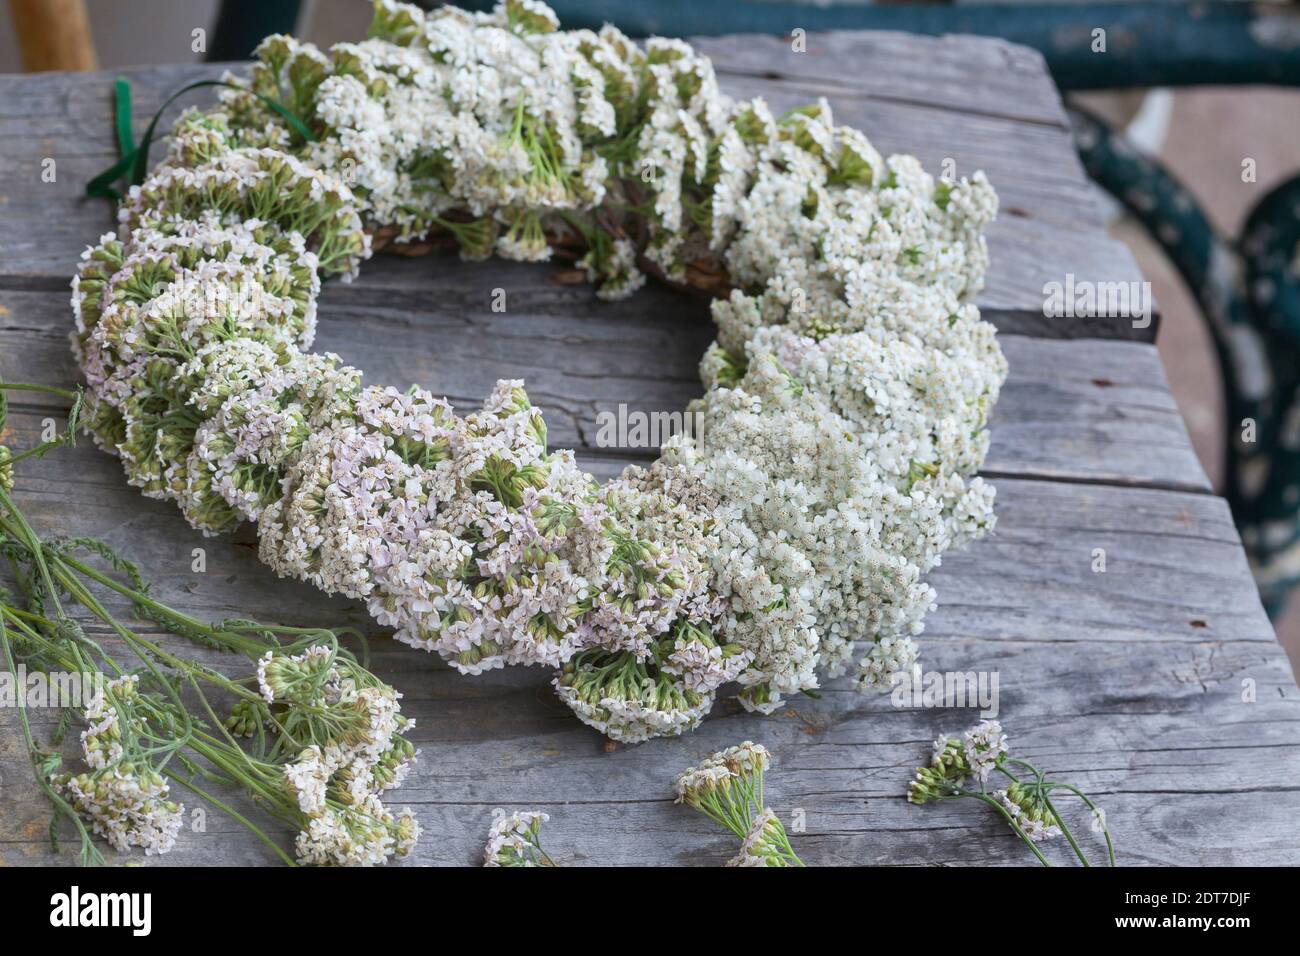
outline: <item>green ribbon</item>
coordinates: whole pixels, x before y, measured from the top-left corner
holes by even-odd
[[[187,92],[204,87],[226,87],[250,93],[285,120],[298,135],[308,142],[316,142],[317,138],[302,120],[281,104],[263,95],[224,80],[204,80],[191,83],[171,95],[156,112],[139,144],[134,144],[133,135],[132,97],[130,83],[126,78],[120,76],[115,79],[115,127],[121,158],[110,167],[91,179],[86,187],[86,196],[121,200],[123,194],[112,185],[125,176],[128,180],[128,186],[142,184],[147,171],[149,151],[159,122],[163,113],[174,101]]]

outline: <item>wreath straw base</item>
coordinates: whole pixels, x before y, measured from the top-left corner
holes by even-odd
[[[278,572],[366,602],[375,620],[469,675],[516,663],[554,668],[556,692],[582,720],[618,740],[635,741],[696,727],[722,685],[738,681],[743,705],[763,713],[853,666],[856,642],[868,645],[856,666],[859,687],[880,688],[916,666],[915,637],[936,594],[923,578],[945,551],[991,529],[994,490],[975,475],[988,447],[987,420],[1007,371],[993,331],[972,303],[988,261],[982,231],[997,209],[985,177],[935,182],[912,156],[882,157],[859,131],[835,125],[826,101],[776,117],[761,99],[735,102],[720,92],[709,61],[674,39],[635,45],[613,28],[561,32],[550,8],[530,0],[509,0],[487,15],[379,1],[369,39],[323,51],[280,35],[263,41],[249,77],[228,77],[215,108],[180,117],[165,160],[119,206],[120,229],[86,252],[73,284],[74,348],[89,385],[88,427],[146,496],[175,501],[193,526],[211,534],[256,521],[261,558]],[[500,381],[481,409],[462,416],[429,391],[368,385],[336,355],[309,353],[322,277],[352,278],[377,238],[383,243],[455,242],[463,257],[545,261],[557,250],[576,259],[602,298],[626,297],[653,275],[711,293],[718,338],[700,362],[706,395],[691,408],[706,430],[667,441],[660,460],[600,486],[566,452],[548,449],[545,422],[518,381]]]

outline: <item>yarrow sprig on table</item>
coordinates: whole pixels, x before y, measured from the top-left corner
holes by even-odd
[[[411,813],[387,809],[379,796],[400,784],[416,753],[404,735],[413,723],[399,713],[399,694],[370,673],[339,645],[339,632],[264,625],[240,619],[209,625],[155,601],[137,567],[95,539],[41,539],[13,500],[11,481],[0,487],[0,552],[8,561],[17,593],[0,587],[0,648],[6,668],[73,675],[93,690],[79,708],[70,701],[47,746],[38,743],[22,695],[18,715],[36,779],[54,807],[52,842],[60,819],[70,820],[80,838],[82,862],[103,863],[93,835],[122,852],[138,846],[151,855],[170,851],[183,825],[183,806],[172,797],[175,783],[251,830],[285,862],[294,862],[263,829],[206,787],[212,783],[242,791],[268,818],[297,832],[297,863],[342,865],[374,864],[411,852],[420,831]],[[168,643],[119,620],[96,591],[129,601],[133,614],[193,643],[243,656],[250,677],[233,678],[209,663],[174,652]],[[59,745],[72,722],[81,721],[80,770],[63,772]],[[14,463],[72,441],[74,422],[65,434],[16,457],[4,447],[1,460]],[[19,389],[53,392],[76,402],[76,396],[58,389],[0,383],[0,428],[7,420],[6,392]],[[135,659],[131,664],[87,633],[96,622]],[[222,701],[233,701],[224,720],[216,712]]]
[[[1009,755],[1007,738],[998,721],[986,721],[956,737],[942,736],[935,741],[930,765],[917,769],[907,791],[907,801],[920,805],[936,801],[966,797],[978,800],[992,807],[1033,852],[1042,865],[1051,865],[1037,844],[1064,835],[1071,848],[1085,867],[1091,863],[1052,802],[1051,794],[1061,791],[1077,796],[1091,811],[1093,829],[1105,837],[1109,865],[1115,866],[1114,847],[1104,814],[1081,789],[1065,782],[1048,779],[1044,772],[1028,762]],[[1008,781],[1004,787],[988,790],[988,780],[995,772]],[[978,788],[964,786],[971,777],[978,783]]]
[[[556,865],[541,845],[540,836],[541,825],[549,820],[547,813],[531,811],[495,815],[489,832],[489,839],[484,852],[484,867],[551,867]]]
[[[765,747],[747,741],[713,754],[700,764],[685,771],[675,780],[676,801],[695,808],[741,839],[740,852],[728,862],[727,866],[758,866],[777,867],[804,866],[790,845],[783,825],[770,808],[765,805],[763,794],[764,771],[770,766],[771,758]]]
[[[993,331],[973,303],[988,261],[982,230],[995,217],[998,199],[983,174],[936,182],[912,156],[882,156],[861,132],[836,124],[827,101],[776,115],[762,99],[735,100],[722,93],[709,60],[678,39],[634,43],[615,29],[560,31],[554,11],[533,0],[506,0],[487,14],[377,0],[369,39],[322,50],[286,36],[267,37],[248,76],[227,76],[216,107],[179,118],[165,159],[118,207],[120,227],[86,252],[73,284],[74,348],[88,385],[87,426],[146,496],[173,501],[206,534],[256,521],[261,558],[277,572],[359,600],[403,642],[438,654],[467,675],[515,664],[550,668],[558,696],[583,721],[622,742],[680,733],[699,725],[723,683],[739,682],[743,707],[766,713],[855,665],[860,689],[879,690],[917,663],[917,637],[936,594],[924,578],[945,552],[992,529],[994,490],[976,475],[988,447],[987,421],[1007,371]],[[712,295],[717,338],[700,363],[706,394],[691,410],[708,423],[707,436],[675,435],[651,468],[632,467],[602,488],[567,452],[548,449],[545,422],[518,380],[500,381],[481,409],[462,414],[426,390],[363,385],[360,372],[310,348],[322,278],[353,276],[375,246],[423,239],[458,246],[464,258],[574,259],[604,298],[627,297],[651,275]]]

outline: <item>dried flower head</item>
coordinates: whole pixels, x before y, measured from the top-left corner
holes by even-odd
[[[1005,789],[994,791],[992,795],[999,800],[1021,830],[1030,841],[1038,843],[1060,835],[1061,829],[1057,817],[1037,787],[1014,783]]]
[[[484,853],[484,865],[488,867],[530,867],[551,866],[555,865],[542,848],[540,841],[540,827],[550,818],[546,813],[528,811],[496,816],[489,831],[489,838]]]
[[[0,489],[7,493],[12,492],[14,485],[14,477],[12,460],[13,456],[9,448],[4,445],[0,445]]]
[[[1002,731],[1000,723],[996,721],[985,721],[976,727],[965,732],[963,742],[965,760],[971,771],[981,782],[985,781],[1007,751],[1007,737]]]
[[[790,845],[783,826],[773,812],[764,804],[763,789],[764,772],[771,766],[771,756],[765,747],[747,741],[710,755],[707,759],[679,775],[675,783],[676,801],[694,807],[742,840],[740,853],[727,865],[744,866],[803,866]]]

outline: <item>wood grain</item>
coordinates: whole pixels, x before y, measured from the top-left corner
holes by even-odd
[[[1127,249],[1106,235],[1094,193],[1074,153],[1057,96],[1036,53],[1007,54],[1008,44],[979,40],[974,65],[959,64],[962,44],[951,39],[913,37],[898,59],[926,63],[942,76],[938,90],[926,86],[927,69],[894,70],[886,83],[851,78],[867,71],[849,70],[836,82],[828,84],[824,67],[793,72],[797,79],[751,69],[770,41],[755,37],[709,39],[708,50],[718,60],[723,88],[735,96],[763,96],[778,111],[826,96],[839,121],[864,129],[883,152],[914,152],[936,173],[944,159],[952,159],[960,176],[984,169],[1001,195],[1002,212],[987,234],[995,264],[979,302],[1001,329],[1053,337],[1117,337],[1153,341],[1156,327],[1135,328],[1129,319],[1043,317],[1043,285],[1072,273],[1078,282],[1140,281],[1140,275]],[[0,163],[0,245],[7,253],[0,275],[29,285],[38,278],[61,282],[70,272],[81,250],[113,225],[108,203],[83,198],[84,184],[116,159],[111,119],[111,79],[106,73],[80,76],[0,77],[0,136],[7,142]],[[171,92],[196,79],[218,76],[225,66],[164,66],[125,72],[134,85],[137,115],[148,116]],[[898,36],[867,34],[862,47],[831,33],[828,43],[852,64]],[[1008,76],[982,85],[973,80],[999,62]],[[54,157],[59,175],[54,184],[41,181],[41,162]],[[199,91],[182,105],[210,103],[211,91]],[[772,53],[776,70],[801,55]],[[362,283],[378,283],[379,276],[363,276]],[[966,93],[948,103],[959,87]],[[971,109],[975,96],[985,108]]]
[[[941,598],[922,639],[927,669],[998,673],[1000,717],[1023,755],[1095,794],[1106,810],[1126,863],[1300,863],[1300,834],[1280,822],[1300,809],[1295,770],[1300,761],[1300,694],[1256,598],[1225,506],[1210,495],[1006,479],[1000,482],[1000,523],[996,536],[948,559],[932,577]],[[670,799],[671,776],[710,750],[741,739],[759,740],[777,755],[769,780],[774,806],[790,824],[794,808],[805,810],[808,832],[794,838],[799,851],[812,863],[1027,863],[1026,853],[975,806],[910,807],[901,797],[912,767],[926,758],[930,737],[977,722],[976,712],[898,708],[885,696],[859,696],[843,680],[769,718],[746,715],[725,699],[695,734],[605,753],[600,736],[578,724],[551,694],[546,673],[516,669],[465,679],[429,656],[378,637],[372,641],[372,667],[401,690],[422,755],[417,769],[397,796],[416,809],[428,833],[416,859],[423,863],[473,863],[494,807],[544,809],[552,815],[546,841],[564,863],[657,864],[722,862],[730,845]],[[101,473],[101,455],[81,448],[55,474],[24,479],[17,490],[30,516],[50,532],[96,533],[129,549],[150,568],[160,597],[213,620],[234,614],[307,622],[366,621],[354,601],[326,600],[307,586],[275,580],[239,537],[203,540],[166,505],[138,501],[121,484],[88,494],[86,476]],[[6,729],[0,763],[10,811],[0,817],[0,857],[10,863],[43,862],[44,813],[27,783],[17,735]],[[167,864],[267,863],[267,853],[214,814],[206,834],[187,833]],[[207,574],[190,573],[190,548],[207,548]],[[1093,548],[1107,548],[1107,573],[1092,572]],[[1087,833],[1086,813],[1071,818]],[[1242,700],[1249,680],[1255,701]]]
[[[899,101],[923,107],[997,116],[1063,127],[1061,99],[1049,76],[1041,52],[995,38],[967,36],[926,37],[892,31],[825,31],[807,36],[803,52],[796,52],[790,39],[759,34],[691,38],[693,47],[710,57],[719,76],[753,76],[779,80],[821,83],[875,99]]]
[[[315,349],[335,352],[364,371],[369,381],[400,386],[418,383],[467,410],[481,402],[498,378],[524,378],[533,401],[545,410],[551,442],[596,457],[654,458],[658,449],[598,448],[599,422],[620,412],[673,413],[703,393],[696,367],[714,332],[705,303],[661,287],[648,287],[630,301],[601,303],[587,287],[556,285],[551,267],[496,262],[463,264],[454,258],[384,259],[380,277],[325,289]],[[1209,486],[1191,448],[1175,403],[1166,386],[1154,346],[1136,342],[1091,340],[1061,341],[1005,334],[1000,339],[1012,371],[992,421],[993,443],[985,469],[991,474],[1065,478],[1208,491]],[[79,376],[64,333],[71,320],[67,294],[0,289],[0,374],[71,386]],[[492,312],[493,290],[505,289],[506,312]]]

